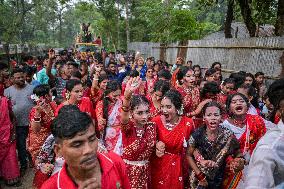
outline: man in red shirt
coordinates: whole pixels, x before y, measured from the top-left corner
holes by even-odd
[[[86,113],[78,111],[69,111],[65,108],[66,112],[62,111],[55,119],[52,124],[52,133],[55,138],[55,144],[54,149],[56,156],[65,158],[65,162],[63,168],[56,174],[51,177],[42,185],[41,189],[95,189],[99,188],[106,189],[130,189],[129,181],[127,175],[125,165],[119,156],[111,152],[98,152],[98,146],[99,142],[96,134],[95,127],[90,116]],[[65,105],[71,107],[72,109],[72,105]]]

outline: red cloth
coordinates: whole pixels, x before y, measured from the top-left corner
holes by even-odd
[[[249,127],[250,132],[249,141],[249,148],[251,155],[257,143],[260,139],[266,132],[266,129],[265,124],[261,116],[247,114],[246,120],[247,118],[247,124]],[[246,140],[246,131],[239,139],[240,147],[241,151],[243,152]]]
[[[92,103],[90,99],[91,98],[86,97],[82,97],[81,101],[78,103],[78,107],[80,110],[80,111],[88,113],[93,119],[94,117],[94,112],[95,114]],[[62,103],[57,107],[57,108],[55,112],[55,116],[57,116],[59,112],[59,110],[66,104]]]
[[[166,148],[165,153],[162,157],[158,157],[154,154],[151,164],[151,188],[154,189],[169,188],[180,189],[184,189],[184,182],[188,179],[188,175],[187,171],[188,171],[185,159],[186,143],[189,139],[189,137],[193,130],[193,123],[192,119],[185,116],[183,116],[179,124],[175,126],[175,128],[171,131],[165,128],[163,124],[160,116],[156,116],[152,121],[156,123],[157,127],[157,140],[165,143]]]
[[[126,166],[128,175],[130,182],[131,188],[147,189],[150,185],[150,167],[149,163],[150,157],[155,150],[156,136],[156,125],[152,122],[148,122],[145,126],[145,132],[142,137],[137,136],[135,125],[131,120],[127,125],[123,125],[121,130],[122,132],[122,137],[123,151],[122,158],[126,161]],[[134,165],[127,162],[128,161],[143,161],[145,165]]]
[[[38,169],[35,173],[34,179],[33,182],[33,187],[37,189],[41,188],[41,187],[46,180],[48,180],[49,176],[50,175],[46,174],[43,173],[39,170]]]
[[[247,145],[249,150],[250,154],[251,155],[261,137],[265,134],[266,130],[265,124],[261,116],[247,114],[247,127],[248,127],[250,131],[249,140],[247,144],[246,144],[246,137],[247,132],[244,132],[240,138],[238,140],[240,145],[240,149],[243,154],[244,150],[245,144],[246,146]],[[223,182],[223,188],[227,189],[228,188],[236,188],[241,178],[239,173],[235,174],[233,173],[228,169],[226,169],[225,174],[225,176]]]
[[[159,115],[160,113],[160,109],[158,109],[155,107],[153,102],[152,99],[151,95],[147,95],[146,97],[149,101],[150,105],[149,103],[150,117],[150,119],[155,117]]]
[[[118,188],[125,189],[130,189],[129,179],[128,178],[125,165],[122,160],[119,156],[111,152],[107,153],[98,153],[97,156],[100,163],[101,168],[102,172],[101,187],[103,189],[120,189]],[[42,185],[41,189],[58,189],[58,185],[60,189],[77,189],[78,187],[68,175],[67,170],[66,164],[65,163],[61,171],[51,177]]]
[[[0,177],[2,177],[6,180],[18,178],[20,174],[17,157],[16,152],[16,143],[15,141],[11,142],[11,137],[12,133],[11,133],[13,126],[10,120],[9,111],[9,102],[7,98],[6,97],[2,97],[0,96],[0,147]]]
[[[198,87],[194,87],[194,88],[190,90],[186,90],[185,87],[177,87],[177,89],[181,94],[183,96],[184,112],[185,114],[193,111],[197,108],[200,102],[200,92]]]
[[[41,123],[41,128],[39,132],[34,132],[31,127],[30,125],[29,130],[29,134],[27,140],[28,149],[32,157],[33,162],[35,162],[35,160],[38,154],[41,147],[46,139],[50,134],[50,126],[52,121],[55,117],[55,113],[57,106],[55,102],[50,102],[49,105],[51,109],[50,110],[47,114],[43,110],[41,113],[41,120],[40,125]],[[29,116],[29,120],[30,122],[34,119],[35,111],[35,107],[33,107],[31,111]]]

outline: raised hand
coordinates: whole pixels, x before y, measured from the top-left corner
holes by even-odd
[[[48,54],[49,59],[55,59],[55,51],[53,49],[49,49]]]
[[[126,85],[125,91],[128,91],[133,92],[139,88],[142,82],[141,78],[138,76],[139,77],[131,78],[129,79]]]

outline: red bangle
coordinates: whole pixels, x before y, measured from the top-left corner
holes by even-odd
[[[206,175],[202,172],[200,172],[200,173],[196,175],[196,178],[200,181],[204,181],[202,180],[206,179]]]

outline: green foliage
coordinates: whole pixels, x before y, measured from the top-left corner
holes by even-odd
[[[0,2],[0,41],[8,43],[43,43],[52,46],[68,47],[74,43],[75,36],[80,32],[80,25],[83,23],[91,23],[91,32],[97,36],[100,35],[103,41],[103,45],[112,50],[119,49],[126,49],[126,23],[129,27],[130,41],[151,41],[167,43],[192,39],[199,39],[211,33],[219,30],[223,27],[227,8],[227,0],[221,0],[138,0],[84,0],[73,1],[67,0],[4,0]],[[251,7],[254,21],[260,25],[265,23],[274,24],[277,10],[277,0],[251,0]],[[237,1],[235,1],[234,16],[234,21],[242,21],[242,19]],[[129,10],[128,13],[128,20],[126,20],[126,4]]]

